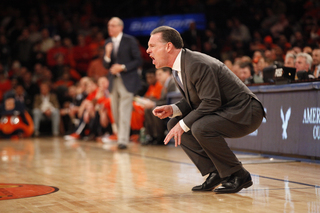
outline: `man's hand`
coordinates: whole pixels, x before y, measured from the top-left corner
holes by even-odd
[[[110,68],[110,72],[114,75],[115,75],[121,72],[122,70],[123,72],[123,68],[122,64],[113,64]]]
[[[150,109],[154,108],[156,104],[154,104],[156,103],[148,99],[146,99],[144,104],[144,108],[146,109]]]
[[[153,111],[153,114],[161,119],[168,118],[166,117],[172,116],[173,112],[173,110],[171,106],[169,105],[163,105],[165,106],[160,106],[156,107]]]
[[[110,43],[106,44],[105,49],[105,57],[110,58],[111,58],[111,54],[113,47],[113,43],[112,42],[108,42]]]
[[[52,114],[50,109],[48,109],[44,112],[43,112],[47,117],[51,117],[51,113]]]
[[[171,138],[174,138],[175,142],[175,147],[178,147],[176,146],[181,145],[181,136],[184,132],[184,131],[181,127],[179,123],[177,123],[170,131],[167,135],[165,139],[164,138],[164,143],[166,146],[169,142]]]

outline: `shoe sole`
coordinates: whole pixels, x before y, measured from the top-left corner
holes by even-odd
[[[192,189],[192,191],[196,192],[200,192],[211,191],[221,184],[221,183],[218,184],[210,188],[206,189],[202,189],[196,190]]]
[[[223,194],[232,193],[236,193],[240,191],[244,188],[248,188],[253,185],[253,183],[251,179],[250,181],[248,181],[241,185],[237,190],[223,191],[214,191],[218,194]]]

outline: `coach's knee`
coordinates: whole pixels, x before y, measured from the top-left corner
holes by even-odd
[[[203,125],[199,125],[201,124],[199,122],[195,122],[191,127],[191,131],[193,136],[197,139],[199,139],[203,134]]]

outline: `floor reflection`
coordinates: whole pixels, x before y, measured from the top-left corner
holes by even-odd
[[[62,203],[72,203],[77,202],[89,209],[102,205],[102,209],[112,207],[118,208],[126,212],[131,209],[137,212],[145,212],[150,208],[156,208],[158,212],[285,212],[306,212],[311,213],[320,212],[320,186],[313,184],[319,182],[316,173],[320,174],[320,165],[313,165],[294,163],[273,164],[247,164],[252,174],[253,186],[236,194],[219,195],[212,192],[202,193],[195,193],[190,190],[195,185],[200,184],[205,180],[185,155],[181,149],[172,147],[143,147],[137,144],[131,144],[130,149],[118,152],[116,144],[97,144],[92,142],[70,141],[64,141],[60,138],[38,138],[15,141],[6,141],[0,142],[0,182],[32,183],[50,185],[59,187],[60,191],[54,195]],[[304,178],[303,174],[308,174],[308,178]],[[45,202],[52,202],[49,197]],[[255,161],[254,157],[250,161]],[[35,204],[33,208],[37,208]]]

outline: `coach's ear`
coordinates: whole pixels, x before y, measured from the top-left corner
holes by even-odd
[[[169,41],[166,45],[166,51],[169,52],[174,48],[173,44],[170,42]]]

